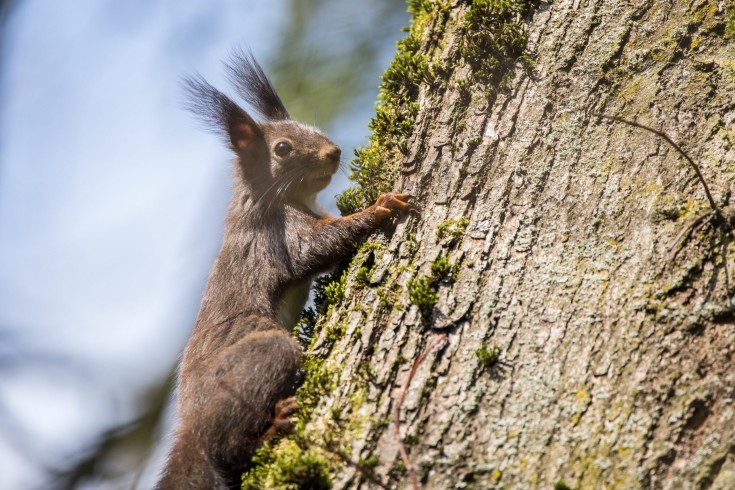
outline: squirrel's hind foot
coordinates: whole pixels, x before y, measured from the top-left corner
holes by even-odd
[[[294,428],[294,422],[292,419],[293,415],[297,412],[299,407],[295,397],[290,397],[278,401],[275,406],[275,416],[271,425],[264,435],[262,440],[267,441],[279,434],[286,434],[292,432]]]

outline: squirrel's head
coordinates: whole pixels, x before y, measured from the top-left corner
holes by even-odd
[[[291,119],[275,89],[251,53],[236,52],[226,65],[230,80],[244,100],[264,118],[259,123],[230,98],[212,86],[199,75],[185,80],[188,96],[188,108],[209,124],[210,128],[224,137],[231,148],[238,156],[239,175],[252,191],[261,197],[266,196],[284,197],[296,200],[307,200],[326,187],[339,166],[341,151],[321,130]]]

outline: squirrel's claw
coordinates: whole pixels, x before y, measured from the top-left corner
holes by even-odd
[[[383,194],[377,199],[375,212],[378,219],[381,220],[394,215],[396,211],[399,214],[405,213],[416,209],[414,205],[408,201],[414,200],[414,196],[408,194],[404,194],[386,193],[388,194]]]
[[[295,397],[290,397],[279,401],[275,404],[275,416],[270,426],[263,436],[263,440],[266,441],[270,440],[278,434],[287,434],[293,431],[295,424],[291,417],[298,411],[299,407]]]
[[[288,397],[290,398],[283,399],[277,402],[275,406],[275,419],[284,418],[290,418],[297,411],[299,407],[295,397]]]

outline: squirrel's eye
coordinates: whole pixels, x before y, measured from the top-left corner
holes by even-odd
[[[276,154],[277,155],[281,157],[285,156],[286,155],[291,152],[292,148],[293,147],[289,144],[285,142],[280,142],[275,145],[275,146],[274,150]]]

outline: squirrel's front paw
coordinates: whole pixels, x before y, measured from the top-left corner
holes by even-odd
[[[392,216],[404,213],[416,208],[409,202],[413,199],[413,196],[408,194],[404,194],[386,193],[388,194],[383,194],[377,198],[375,212],[376,218],[381,221]]]

